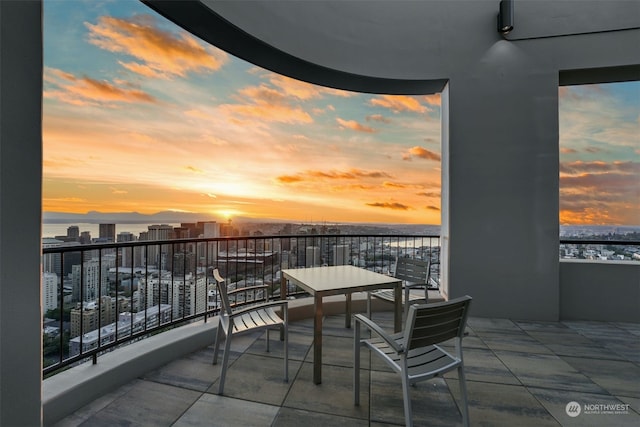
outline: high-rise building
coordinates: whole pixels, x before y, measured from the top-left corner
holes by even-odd
[[[146,264],[156,265],[159,268],[166,268],[166,254],[164,251],[170,249],[167,247],[162,245],[162,251],[160,250],[161,246],[159,245],[150,245],[147,249],[147,255]],[[156,225],[148,225],[148,240],[168,240],[173,238],[174,232],[172,226],[166,224]]]
[[[108,282],[108,267],[104,263],[101,267],[99,260],[92,260],[84,261],[84,269],[79,265],[72,265],[72,272],[73,300],[80,301],[80,291],[82,288],[82,301],[87,302],[95,301],[99,295],[106,295]]]
[[[214,238],[221,237],[220,230],[220,224],[215,221],[211,221],[207,222],[204,222],[203,225],[204,237],[207,238]]]
[[[83,244],[90,244],[91,242],[91,235],[89,231],[84,231],[80,233],[80,243]]]
[[[115,242],[116,233],[115,232],[116,228],[116,224],[99,224],[99,237],[102,241]]]
[[[58,307],[58,275],[52,272],[44,272],[42,276],[42,314],[44,315],[47,311],[52,310]]]
[[[132,267],[139,264],[134,264],[133,253],[133,248],[120,248],[120,253],[118,254],[119,266],[122,267]],[[120,233],[119,232],[116,238],[117,243],[132,242],[136,240],[136,236],[132,233],[128,231],[124,231]]]
[[[319,246],[307,246],[306,249],[306,262],[304,266],[309,267],[321,266],[321,252]]]
[[[78,240],[80,236],[79,226],[71,226],[67,228],[67,236],[68,238]]]
[[[349,245],[333,245],[333,265],[337,266],[342,265],[348,265],[350,256],[349,251]]]

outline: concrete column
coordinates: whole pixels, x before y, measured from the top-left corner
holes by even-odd
[[[42,1],[4,1],[0,2],[0,426],[41,426],[42,327],[40,305],[41,286],[40,282],[42,145],[41,141],[42,87]]]
[[[559,219],[558,76],[545,60],[510,42],[501,40],[489,48],[464,70],[453,74],[443,96],[443,169],[442,195],[443,209],[444,268],[450,298],[468,294],[474,297],[472,312],[473,316],[490,316],[520,319],[557,320],[559,315]]]

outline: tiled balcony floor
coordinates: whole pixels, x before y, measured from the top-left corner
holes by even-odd
[[[283,382],[282,344],[273,332],[270,353],[265,353],[265,335],[239,336],[234,339],[224,396],[216,395],[220,365],[212,365],[212,345],[153,371],[88,405],[61,421],[57,426],[305,426],[383,426],[404,424],[400,379],[376,359],[371,361],[368,350],[363,352],[361,407],[352,404],[352,329],[345,329],[343,316],[330,316],[324,322],[323,384],[315,386],[312,381],[312,319],[295,322],[290,325],[290,382]],[[640,426],[640,325],[598,322],[528,322],[497,319],[470,318],[464,345],[471,424],[486,426]],[[412,400],[416,425],[447,426],[461,425],[457,374],[448,375],[412,387]],[[570,401],[594,405],[628,404],[628,412],[620,414],[583,413],[574,418],[566,415],[565,408]],[[374,313],[374,320],[391,327],[391,313]]]

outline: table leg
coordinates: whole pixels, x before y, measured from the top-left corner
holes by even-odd
[[[315,384],[321,384],[322,380],[321,378],[322,364],[322,326],[323,316],[322,297],[316,294],[314,300],[314,307],[315,311],[314,320],[314,365],[313,380]]]
[[[281,279],[281,287],[280,291],[282,300],[286,300],[287,296],[287,280],[283,275]],[[284,330],[282,327],[280,330],[280,341],[284,341]]]
[[[351,326],[352,301],[352,295],[353,294],[349,293],[345,295],[346,297],[345,318],[345,328],[350,328]]]
[[[394,310],[394,331],[399,333],[402,329],[402,288],[401,283],[395,285],[394,292],[395,305]]]

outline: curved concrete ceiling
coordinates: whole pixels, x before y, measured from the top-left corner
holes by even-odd
[[[269,30],[280,29],[279,39],[295,43],[295,37],[287,36],[286,33],[303,36],[325,45],[325,50],[332,49],[329,45],[340,42],[340,34],[323,29],[323,35],[313,34],[313,28],[307,28],[305,32],[287,18],[301,9],[295,10],[275,18],[282,9],[274,8],[274,3],[289,9],[293,7],[305,7],[307,17],[314,12],[312,7],[320,5],[326,6],[326,2],[239,2],[203,2],[195,0],[181,1],[166,1],[140,0],[146,5],[168,19],[207,42],[237,57],[274,72],[300,80],[329,87],[360,92],[415,95],[441,92],[448,79],[442,78],[422,79],[407,77],[401,78],[371,75],[364,72],[353,72],[331,67],[308,59],[308,55],[288,52],[267,42]],[[241,16],[250,19],[260,18],[265,21],[265,25],[252,26],[253,32],[261,36],[253,35],[236,25]],[[406,69],[406,65],[393,68],[393,64],[384,64],[384,67],[370,67],[371,70],[390,68],[400,71]],[[226,10],[226,15],[234,17],[235,24],[211,8],[214,7]],[[328,34],[333,34],[337,39],[322,39]],[[241,14],[242,10],[253,10],[248,14]],[[350,39],[357,40],[362,39],[362,34]],[[315,55],[323,49],[314,49]],[[360,60],[354,56],[350,62]],[[334,50],[329,53],[340,55]],[[244,6],[238,10],[237,4]],[[336,25],[344,25],[343,20]],[[370,40],[369,46],[376,43]],[[325,10],[325,14],[332,10]]]

